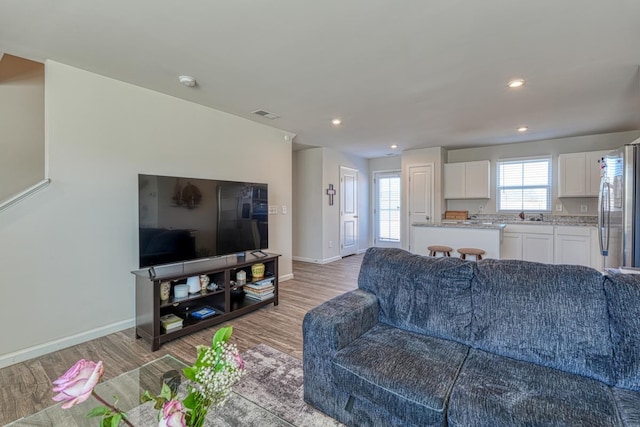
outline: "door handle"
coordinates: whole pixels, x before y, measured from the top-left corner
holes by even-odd
[[[358,215],[354,215],[353,218],[358,218]]]

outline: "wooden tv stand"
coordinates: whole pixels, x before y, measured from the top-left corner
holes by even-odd
[[[280,255],[268,253],[251,254],[247,252],[244,258],[232,255],[202,260],[141,269],[132,272],[136,277],[136,336],[150,342],[152,351],[156,351],[163,343],[218,324],[253,311],[272,303],[278,306],[278,260]],[[254,299],[232,292],[232,281],[236,281],[236,273],[240,270],[246,271],[246,284],[271,279],[274,286],[274,295],[262,300]],[[177,284],[185,284],[188,277],[207,275],[211,283],[215,282],[219,288],[215,290],[206,290],[191,294],[184,298],[174,298],[174,289]],[[171,313],[175,314],[183,319],[183,325],[181,329],[165,332],[161,325],[160,317]],[[217,314],[203,319],[197,319],[189,314],[204,306],[213,308]],[[254,279],[251,275],[251,265],[262,262],[265,266],[265,276],[261,279]],[[169,299],[164,301],[160,299],[160,287],[162,282],[170,282],[171,290]]]

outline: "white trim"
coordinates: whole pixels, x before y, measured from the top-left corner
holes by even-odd
[[[287,274],[279,276],[278,281],[281,282],[290,280],[294,278],[294,277],[293,273],[288,273],[290,274]]]
[[[82,343],[126,329],[130,328],[135,326],[135,318],[126,320],[79,333],[71,336],[65,337],[3,355],[0,355],[0,368],[2,368],[18,363],[62,349]]]
[[[319,264],[325,264],[336,261],[340,260],[343,258],[340,256],[336,256],[322,260],[309,258],[293,256],[292,259],[295,261],[305,262]]]
[[[50,184],[51,180],[47,178],[16,194],[1,202],[0,203],[0,212],[6,209],[22,200],[44,188]]]

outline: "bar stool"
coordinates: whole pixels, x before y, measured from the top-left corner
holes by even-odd
[[[466,259],[467,254],[468,255],[472,255],[476,257],[476,261],[481,260],[482,260],[482,255],[485,254],[485,250],[476,248],[460,248],[456,250],[460,255],[461,260],[462,259]]]
[[[429,256],[435,257],[437,253],[441,253],[444,255],[442,256],[450,257],[450,252],[454,250],[452,248],[448,246],[436,245],[431,245],[433,246],[428,246],[429,254]]]

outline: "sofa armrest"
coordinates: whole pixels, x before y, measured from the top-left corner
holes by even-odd
[[[318,306],[311,310],[305,315],[303,323],[303,336],[305,353],[309,350],[315,353],[323,353],[332,355],[370,329],[378,322],[379,307],[377,297],[371,293],[358,289],[337,297]]]
[[[306,402],[311,404],[329,414],[335,414],[339,411],[343,411],[339,404],[341,400],[335,395],[337,392],[332,373],[332,359],[336,352],[356,339],[378,323],[379,304],[376,296],[369,292],[358,289],[337,297],[318,306],[311,310],[305,315],[303,323],[303,348],[304,398]]]

